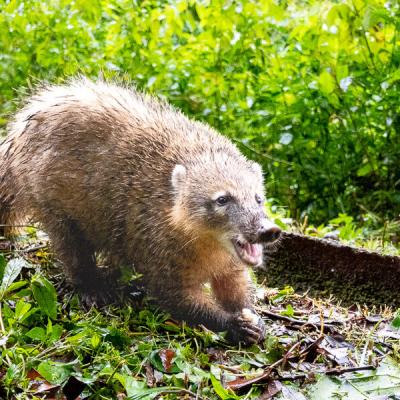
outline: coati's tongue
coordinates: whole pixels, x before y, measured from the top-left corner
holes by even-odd
[[[247,254],[248,253],[250,256],[255,257],[259,257],[261,254],[262,249],[261,246],[247,242],[244,248]]]

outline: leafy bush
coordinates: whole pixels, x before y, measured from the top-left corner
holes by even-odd
[[[292,216],[297,217],[303,212],[316,222],[332,218],[342,211],[356,215],[369,211],[384,217],[397,217],[400,211],[400,171],[399,167],[400,129],[399,81],[400,49],[399,44],[400,8],[398,2],[382,0],[308,1],[247,1],[81,0],[6,0],[0,4],[0,122],[4,125],[9,114],[14,110],[19,88],[32,86],[39,78],[54,81],[79,72],[95,77],[101,74],[108,76],[125,74],[140,87],[165,97],[194,117],[205,120],[236,141],[243,151],[263,164],[266,173],[269,196],[289,207]]]

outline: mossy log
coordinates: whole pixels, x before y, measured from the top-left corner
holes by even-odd
[[[362,249],[344,245],[337,241],[314,238],[291,233],[284,233],[279,246],[275,251],[266,255],[266,271],[260,271],[261,276],[266,276],[268,286],[275,286],[290,285],[299,290],[306,290],[310,289],[313,294],[332,295],[348,304],[356,302],[370,304],[400,306],[400,257],[384,255]]]

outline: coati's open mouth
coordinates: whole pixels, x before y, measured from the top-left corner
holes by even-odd
[[[256,266],[261,264],[263,259],[263,246],[257,243],[253,244],[243,239],[239,239],[235,238],[236,239],[232,239],[232,242],[239,258],[245,263],[252,266]]]

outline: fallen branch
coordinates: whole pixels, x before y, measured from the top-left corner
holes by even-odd
[[[343,245],[338,242],[299,235],[285,232],[277,249],[273,252],[266,255],[266,271],[258,271],[261,276],[267,279],[269,286],[288,284],[299,290],[309,290],[325,294],[333,294],[349,303],[385,304],[395,306],[400,305],[400,257],[384,255],[353,247]]]

